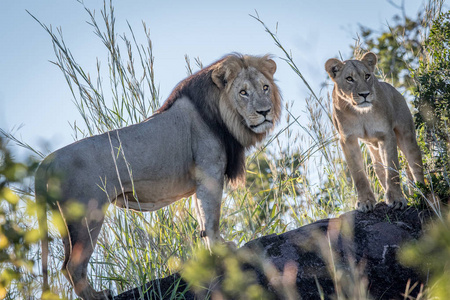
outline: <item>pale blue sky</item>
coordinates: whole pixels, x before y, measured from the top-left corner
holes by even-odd
[[[323,66],[327,59],[342,54],[346,60],[351,54],[350,45],[354,44],[360,23],[375,29],[384,29],[396,13],[401,12],[384,0],[367,0],[265,1],[161,1],[141,0],[137,1],[114,1],[117,33],[128,32],[126,21],[133,27],[139,42],[145,42],[142,32],[141,20],[150,28],[154,48],[156,81],[160,86],[162,101],[168,96],[176,83],[186,77],[184,54],[199,58],[206,65],[231,52],[259,55],[269,53],[273,54],[278,65],[276,76],[285,101],[295,101],[295,115],[302,114],[301,108],[308,93],[300,80],[280,58],[282,54],[260,24],[248,15],[257,11],[262,20],[274,31],[278,21],[278,35],[286,49],[291,50],[296,63],[317,93],[326,76]],[[105,49],[86,22],[89,18],[82,5],[74,0],[3,0],[0,7],[0,127],[8,131],[23,125],[15,134],[32,145],[41,148],[47,141],[51,151],[73,142],[72,131],[69,124],[76,120],[81,121],[65,81],[59,69],[48,61],[54,60],[52,44],[48,34],[27,14],[26,9],[45,24],[62,28],[66,43],[80,64],[95,74],[95,65],[97,56],[106,67]],[[407,15],[414,16],[423,8],[423,0],[409,0],[405,2]],[[85,5],[99,13],[104,1],[85,1]]]

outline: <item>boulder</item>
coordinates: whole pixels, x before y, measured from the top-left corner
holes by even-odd
[[[423,224],[430,219],[431,214],[427,211],[421,211],[411,207],[402,211],[390,209],[385,203],[378,203],[373,212],[365,213],[357,211],[350,211],[336,218],[324,219],[282,234],[265,236],[249,242],[236,251],[243,271],[254,273],[254,283],[260,286],[268,299],[330,299],[337,296],[342,299],[363,299],[367,297],[378,299],[404,299],[405,292],[412,296],[417,295],[424,280],[416,271],[399,264],[397,253],[405,243],[418,239],[422,233]],[[165,278],[154,280],[141,287],[122,293],[113,299],[168,299],[177,294],[184,294],[184,299],[196,299],[195,294],[177,273]],[[237,294],[227,294],[219,277],[211,287],[215,295],[220,295],[219,299],[246,299],[246,296]],[[222,271],[227,268],[216,266]]]

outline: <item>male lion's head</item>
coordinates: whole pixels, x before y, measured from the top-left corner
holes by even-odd
[[[267,56],[260,57],[235,55],[230,55],[213,65],[213,70],[211,74],[212,80],[219,90],[220,95],[219,106],[220,115],[230,131],[241,144],[245,147],[250,146],[263,139],[279,120],[281,108],[281,98],[277,87],[274,81],[273,76],[276,70],[276,63]]]
[[[343,62],[333,58],[328,60],[325,65],[325,68],[330,77],[335,83],[335,91],[339,97],[350,103],[354,107],[357,109],[367,109],[371,107],[375,98],[373,87],[373,84],[376,79],[373,73],[377,60],[376,54],[369,52],[363,56],[361,60],[348,60]]]

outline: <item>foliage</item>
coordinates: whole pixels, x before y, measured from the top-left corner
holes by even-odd
[[[264,151],[260,151],[247,163],[247,172],[245,190],[249,197],[253,197],[257,204],[255,215],[260,221],[257,227],[266,226],[265,222],[275,217],[277,213],[284,215],[289,211],[289,205],[287,205],[283,195],[288,195],[295,198],[302,196],[302,189],[301,185],[305,183],[302,174],[302,155],[298,153],[294,153],[291,155],[282,152],[277,155],[270,155]],[[287,222],[280,222],[275,225],[285,227]]]
[[[449,186],[450,156],[450,73],[450,11],[440,14],[431,27],[429,36],[425,41],[425,48],[426,54],[420,62],[420,67],[414,73],[414,77],[417,82],[414,104],[418,111],[415,115],[416,126],[420,131],[423,136],[421,138],[424,145],[423,149],[426,151],[426,162],[428,168],[437,172],[442,181],[447,183],[447,190]]]
[[[413,89],[415,85],[408,70],[417,68],[419,58],[422,51],[422,47],[420,40],[423,28],[422,23],[422,15],[420,12],[415,20],[406,16],[401,17],[397,14],[394,18],[394,26],[390,26],[388,30],[382,32],[378,32],[370,28],[360,25],[361,36],[365,49],[376,53],[379,61],[377,66],[381,73],[396,87],[401,87],[407,90]]]
[[[97,80],[92,79],[88,71],[79,65],[64,41],[62,32],[59,28],[56,33],[49,27],[42,23],[30,14],[51,37],[56,58],[55,65],[62,71],[77,107],[87,128],[87,132],[74,123],[73,127],[76,137],[79,132],[83,137],[104,132],[139,122],[148,117],[159,105],[159,90],[156,86],[153,67],[154,61],[150,31],[143,22],[143,28],[146,39],[146,45],[138,44],[133,29],[129,26],[131,40],[124,34],[119,37],[115,30],[115,23],[114,8],[111,0],[108,7],[105,0],[101,13],[104,29],[102,29],[96,18],[95,13],[86,7],[84,7],[90,19],[88,22],[92,27],[95,33],[106,48],[108,73],[110,89],[103,90],[101,63],[98,59],[96,67],[97,75]],[[122,53],[124,49],[127,60],[123,60]],[[139,60],[136,60],[134,56],[137,52]],[[123,40],[123,46],[118,42]]]
[[[237,253],[224,245],[217,245],[212,249],[212,253],[205,249],[197,251],[194,259],[185,264],[182,274],[183,278],[187,280],[195,291],[201,295],[203,293],[205,298],[210,297],[214,299],[272,299],[259,285],[256,280],[257,276],[253,271],[247,270],[243,270],[241,266],[245,264],[255,265],[259,263],[260,258],[252,256],[250,253]],[[219,277],[222,281],[221,288],[209,291],[211,279],[218,279]]]
[[[312,96],[306,100],[306,113],[296,116],[291,111],[290,103],[286,103],[286,121],[261,148],[249,153],[247,183],[245,189],[226,190],[222,206],[221,233],[225,240],[234,241],[238,246],[260,236],[283,232],[322,218],[329,217],[351,208],[356,196],[331,123],[330,99],[316,95],[295,63],[291,53],[285,50],[278,38],[258,17],[253,17],[261,23],[280,49],[286,62],[302,83],[306,85]],[[202,249],[195,215],[189,198],[152,213],[142,213],[110,208],[96,250],[90,262],[89,277],[96,289],[109,288],[118,293],[144,283],[151,279],[163,277],[180,270],[184,263],[194,257],[207,265],[221,265],[229,288],[222,295],[234,297],[241,287],[248,299],[262,297],[261,291],[251,287],[252,275],[237,272],[235,267],[242,257],[236,257],[225,250],[217,249],[214,257]],[[55,31],[38,21],[51,38],[55,51],[56,60],[54,64],[62,71],[84,124],[72,123],[76,135],[88,136],[142,121],[159,105],[159,93],[153,68],[152,44],[148,28],[144,25],[145,45],[139,44],[131,27],[129,31],[131,38],[116,33],[114,11],[111,0],[109,7],[105,2],[99,22],[92,11],[85,7],[94,32],[105,47],[106,70],[101,68],[100,57],[93,77],[88,70],[79,64],[64,41],[61,28]],[[378,53],[382,70],[397,85],[409,90],[415,88],[406,70],[418,62],[415,55],[424,49],[418,44],[421,22],[399,17],[394,28],[382,34],[367,29],[363,36],[370,49]],[[53,290],[61,297],[73,299],[72,289],[59,270],[63,257],[63,247],[58,238],[51,243],[50,276]],[[20,242],[25,240],[31,221],[17,220],[14,226],[4,221],[19,215],[20,204],[7,204],[0,214],[0,225],[9,224],[8,230],[17,230]],[[188,263],[185,267],[185,274],[200,285],[205,280],[203,276],[219,275],[211,269],[195,269]],[[26,258],[32,244],[23,243],[17,246],[21,258]],[[16,291],[23,290],[20,281],[24,278],[13,281],[0,281],[1,287],[11,283]],[[12,271],[23,270],[24,263],[9,262]],[[22,177],[10,178],[10,182],[20,182],[29,173],[20,171]],[[0,252],[13,249],[11,242],[7,248],[2,248],[0,235]],[[186,56],[188,73],[195,71]],[[196,66],[202,67],[200,59],[196,58]],[[55,236],[55,230],[50,227],[50,235]],[[298,120],[307,120],[307,125]],[[1,184],[6,177],[0,177]]]
[[[34,259],[31,258],[32,252],[32,246],[38,242],[40,236],[38,231],[30,226],[31,216],[35,214],[32,203],[26,196],[24,204],[15,190],[18,186],[22,185],[24,181],[32,175],[35,166],[35,162],[23,163],[16,162],[0,136],[0,267],[0,299],[6,298],[13,299],[22,297],[27,299],[32,295],[33,291],[29,289],[30,278],[23,274],[31,274],[34,264]]]
[[[450,239],[450,212],[443,221],[437,220],[428,225],[424,235],[415,243],[410,244],[400,252],[400,258],[403,263],[408,266],[417,268],[421,270],[423,274],[431,274],[431,280],[428,286],[430,286],[429,292],[430,299],[450,299]]]

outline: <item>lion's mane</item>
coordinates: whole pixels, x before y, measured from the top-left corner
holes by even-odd
[[[274,123],[279,121],[281,108],[281,98],[279,90],[272,77],[264,66],[264,62],[268,59],[268,55],[261,57],[253,57],[236,54],[230,54],[212,64],[193,74],[179,83],[156,113],[162,113],[170,108],[176,100],[185,96],[193,103],[203,120],[220,140],[223,144],[226,151],[227,163],[225,173],[228,183],[235,185],[245,182],[245,149],[251,147],[266,137],[267,133],[255,133],[243,124],[243,119],[234,108],[229,93],[229,88],[220,89],[213,81],[212,74],[217,68],[227,68],[227,72],[234,73],[234,78],[240,70],[244,68],[254,67],[264,75],[271,83],[271,99],[273,103],[274,115]],[[233,81],[224,81],[223,84],[229,87]],[[222,103],[222,115],[219,107]],[[227,119],[222,118],[225,114]]]

